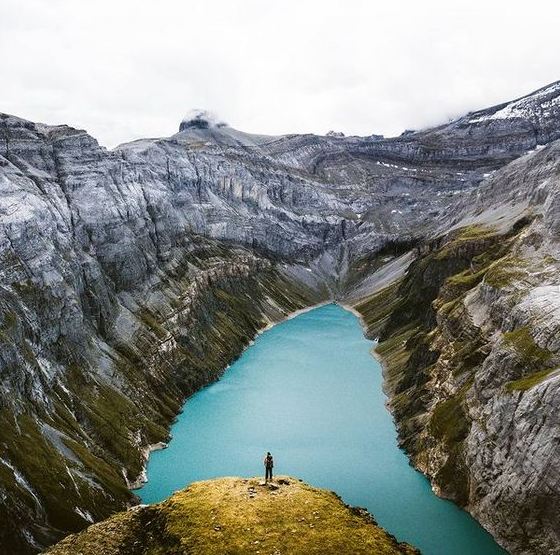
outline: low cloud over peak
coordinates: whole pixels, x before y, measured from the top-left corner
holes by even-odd
[[[182,131],[191,128],[203,129],[228,127],[227,123],[218,118],[217,115],[210,111],[201,109],[193,109],[188,112],[181,121],[179,130]]]

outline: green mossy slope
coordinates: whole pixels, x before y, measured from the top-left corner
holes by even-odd
[[[516,261],[515,246],[530,221],[521,220],[505,233],[500,233],[493,228],[470,225],[418,246],[415,260],[402,278],[359,303],[355,308],[362,314],[370,336],[380,339],[376,351],[384,363],[385,385],[398,428],[400,442],[417,466],[428,475],[443,495],[464,506],[468,504],[470,480],[464,457],[464,443],[471,426],[465,401],[467,393],[473,384],[476,373],[490,352],[490,340],[472,321],[465,307],[465,298],[483,283],[486,288],[502,289],[525,277],[525,264]],[[503,346],[512,356],[511,369],[522,378],[505,385],[507,392],[527,389],[547,376],[551,369],[544,369],[551,354],[535,345],[527,328],[521,328],[503,335]]]

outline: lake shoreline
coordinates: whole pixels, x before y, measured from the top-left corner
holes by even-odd
[[[133,481],[127,483],[127,486],[130,491],[140,490],[148,480],[147,475],[147,464],[151,453],[160,450],[164,449],[168,447],[168,443],[164,442],[158,442],[156,443],[148,445],[142,449],[142,454],[144,461],[142,470],[137,478]]]

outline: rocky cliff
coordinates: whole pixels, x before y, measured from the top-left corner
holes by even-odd
[[[556,497],[554,465],[545,457],[549,427],[536,429],[526,448],[511,442],[512,408],[505,400],[527,399],[546,385],[548,397],[531,406],[536,422],[551,421],[554,410],[554,331],[554,286],[558,145],[554,142],[560,135],[560,84],[553,84],[524,98],[466,116],[442,126],[393,138],[296,135],[273,137],[243,133],[203,113],[190,114],[171,138],[139,140],[107,151],[85,132],[65,126],[49,126],[0,115],[0,421],[0,543],[16,553],[33,552],[135,501],[128,487],[141,476],[148,445],[166,440],[168,427],[187,396],[218,376],[260,328],[294,310],[330,297],[363,298],[382,283],[393,285],[382,293],[384,303],[365,300],[359,308],[366,314],[385,306],[373,329],[387,341],[406,332],[416,355],[398,352],[399,363],[409,359],[407,369],[387,381],[405,447],[443,492],[465,505],[508,545],[533,552],[540,545],[552,545],[554,524],[544,519]],[[435,407],[460,392],[457,411],[467,416],[451,435],[427,422]],[[537,451],[548,480],[531,481],[525,453]],[[455,353],[447,344],[465,320],[473,342]],[[514,512],[529,515],[522,542],[505,524]],[[501,385],[532,377],[532,368],[543,381],[528,389],[502,392]],[[529,358],[495,355],[519,340],[529,342]],[[461,379],[445,376],[447,356],[470,367]],[[414,406],[396,410],[400,391],[410,390]],[[462,467],[490,476],[479,488]],[[514,482],[518,507],[510,509],[506,493]],[[502,361],[485,381],[483,367],[495,358]],[[521,450],[513,467],[506,446]],[[444,479],[445,473],[460,476],[452,486]],[[505,446],[487,433],[503,432]],[[402,270],[415,258],[405,278]]]
[[[513,553],[560,553],[559,487],[560,436],[557,417],[560,352],[558,343],[560,298],[558,281],[559,255],[556,202],[560,175],[560,144],[554,143],[501,169],[466,202],[457,227],[419,245],[408,271],[356,306],[365,318],[371,335],[380,338],[377,350],[385,364],[385,382],[402,444],[416,466],[429,476],[437,492],[465,507],[478,519]]]

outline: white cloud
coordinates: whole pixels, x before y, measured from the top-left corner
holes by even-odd
[[[307,132],[326,133],[330,128],[356,134],[382,133],[388,135],[445,121],[450,117],[525,94],[560,77],[558,24],[560,12],[558,2],[535,0],[531,3],[499,0],[487,1],[396,0],[390,4],[367,0],[285,0],[276,3],[259,0],[96,0],[2,0],[0,4],[0,51],[2,55],[2,86],[0,90],[0,110],[36,121],[82,126],[107,146],[144,136],[164,136],[175,132],[184,113],[195,107],[209,108],[236,128],[263,133]]]

